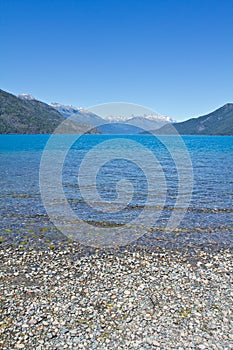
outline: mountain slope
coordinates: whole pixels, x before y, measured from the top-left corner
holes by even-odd
[[[164,118],[164,119],[157,117],[159,118],[149,118],[142,116],[135,116],[135,117],[128,119],[125,123],[133,125],[141,129],[146,130],[155,130],[160,128],[164,125],[171,122],[169,120]]]
[[[15,133],[24,134],[30,134],[53,133],[56,128],[59,124],[66,119],[56,110],[47,104],[34,99],[23,98],[21,95],[19,98],[7,92],[0,90],[0,133],[3,134]],[[89,126],[79,123],[73,123],[72,132],[81,133],[86,131]]]
[[[153,131],[158,134],[173,134],[174,132],[173,126],[177,130],[179,134],[184,135],[233,135],[233,103],[228,103],[216,110],[206,115],[197,118],[193,118],[183,122],[177,123],[172,124],[172,126],[168,124],[164,126],[157,130]]]
[[[144,129],[142,129],[136,126],[129,124],[125,123],[121,123],[117,122],[117,123],[112,122],[110,123],[106,123],[97,127],[99,131],[103,134],[127,134],[129,135],[142,133]]]
[[[78,108],[74,106],[70,106],[62,105],[58,103],[51,103],[50,106],[51,106],[61,113],[64,117],[68,118],[72,116],[73,117],[75,116],[79,122],[87,124],[95,127],[102,124],[106,123],[106,121],[97,115],[89,111],[82,108]]]

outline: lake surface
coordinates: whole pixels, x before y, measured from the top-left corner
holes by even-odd
[[[87,223],[93,228],[106,226],[110,228],[132,224],[135,234],[139,236],[138,244],[165,246],[195,246],[200,245],[233,246],[232,226],[233,218],[232,201],[233,179],[233,137],[215,136],[183,136],[181,145],[176,136],[165,136],[159,139],[152,135],[137,135],[133,136],[119,135],[83,135],[74,143],[74,136],[58,135],[48,151],[53,152],[53,162],[60,153],[65,158],[62,167],[62,188],[68,204],[80,222]],[[39,181],[41,158],[50,135],[0,135],[0,190],[1,202],[0,206],[1,236],[6,242],[12,243],[26,241],[30,239],[46,240],[51,239],[62,239],[61,235],[48,215],[41,197]],[[174,212],[182,218],[169,233],[166,228]],[[48,178],[53,171],[54,180],[54,189],[49,185],[49,191],[56,191],[57,171],[56,166],[48,172]],[[62,204],[54,200],[53,207],[55,213],[62,212]],[[77,176],[83,163],[85,165],[82,171],[82,189]],[[92,170],[99,165],[94,184]],[[154,165],[149,156],[154,154],[156,161]],[[89,153],[91,156],[88,162],[82,163]],[[186,159],[187,155],[190,159],[191,169]],[[190,199],[187,207],[186,198]],[[70,148],[65,155],[68,144]],[[177,205],[178,195],[181,199]],[[89,198],[86,202],[84,194]],[[44,176],[43,181],[47,180]]]

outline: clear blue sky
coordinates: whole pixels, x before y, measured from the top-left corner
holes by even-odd
[[[228,102],[233,102],[233,0],[73,0],[0,0],[0,88],[16,94],[29,93],[46,102],[57,102],[86,107],[100,103],[119,101],[131,102],[149,107],[162,114],[181,120],[207,113]]]

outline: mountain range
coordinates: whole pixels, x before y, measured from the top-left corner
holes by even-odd
[[[31,95],[23,94],[16,96],[0,89],[0,133],[4,134],[13,133],[29,134],[36,133],[53,133],[57,126],[61,124],[65,125],[64,133],[82,133],[86,132],[91,133],[118,134],[136,134],[152,132],[156,134],[174,134],[174,128],[180,135],[233,135],[233,104],[229,103],[208,114],[182,122],[174,122],[171,118],[157,115],[131,115],[130,117],[118,116],[111,116],[103,118],[87,110],[73,106],[67,106],[57,103],[47,104],[38,100]],[[72,129],[70,132],[70,121],[72,119]]]
[[[103,118],[83,108],[79,108],[72,106],[68,106],[57,103],[51,103],[50,105],[58,111],[65,117],[67,118],[72,116],[76,116],[80,122],[89,124],[94,127],[97,127],[100,132],[106,134],[135,134],[146,131],[153,130],[157,129],[168,123],[174,122],[168,117],[161,116],[155,115],[148,115],[138,116],[132,115],[127,118],[123,116],[118,115],[114,116],[110,116]]]

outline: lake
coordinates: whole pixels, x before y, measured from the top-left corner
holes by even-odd
[[[67,236],[87,245],[103,245],[103,241],[109,245],[128,244],[138,238],[138,244],[145,244],[149,246],[198,246],[202,245],[221,246],[233,246],[232,231],[233,213],[232,209],[233,169],[233,136],[184,136],[180,138],[173,136],[156,137],[152,135],[80,135],[55,135],[52,139],[47,135],[0,135],[0,151],[1,241],[9,243],[26,242],[30,240],[60,240]]]

